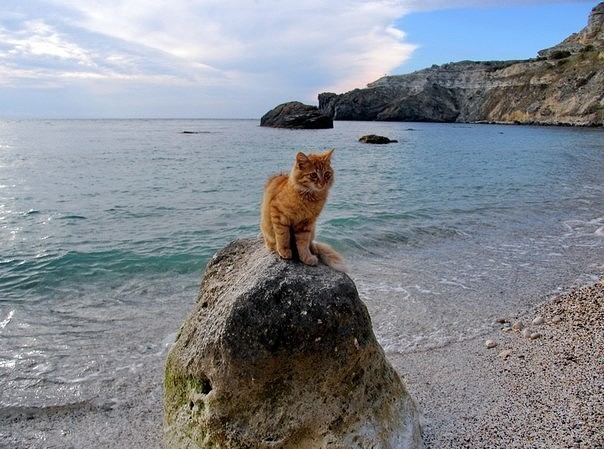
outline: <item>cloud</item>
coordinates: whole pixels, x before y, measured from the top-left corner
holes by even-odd
[[[46,68],[51,58],[71,66],[72,76],[89,77],[92,69],[101,77],[124,77],[167,70],[182,82],[213,83],[222,78],[227,82],[234,79],[254,81],[259,74],[290,84],[307,76],[328,85],[351,84],[370,80],[374,73],[380,73],[398,65],[411,54],[413,47],[402,43],[403,34],[392,28],[392,23],[403,11],[398,1],[282,1],[266,0],[231,2],[210,0],[194,2],[183,0],[158,1],[140,0],[54,0],[37,4],[41,13],[36,14],[34,6],[19,12],[28,18],[11,30],[4,27],[0,32],[8,51],[2,52],[2,59],[16,64],[28,60],[31,67],[37,57],[38,69]],[[61,11],[61,14],[45,14],[48,10]]]
[[[72,87],[76,82],[93,94],[100,91],[133,91],[134,85],[144,85],[149,93],[151,86],[169,87],[178,92],[187,87],[203,91],[203,96],[216,101],[231,94],[240,96],[240,102],[266,100],[266,106],[293,99],[315,102],[317,93],[327,90],[339,92],[362,86],[399,66],[409,58],[416,47],[405,41],[405,33],[394,26],[395,22],[410,11],[493,4],[495,1],[391,0],[229,0],[28,0],[27,2],[9,1],[0,20],[0,86],[51,88]]]

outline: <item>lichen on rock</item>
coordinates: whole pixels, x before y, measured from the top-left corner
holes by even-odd
[[[397,374],[387,360],[373,333],[367,309],[359,298],[355,285],[347,275],[325,266],[310,267],[297,262],[282,260],[266,250],[260,240],[238,240],[218,252],[208,264],[197,301],[168,356],[165,373],[165,443],[168,448],[329,448],[339,449],[370,448],[422,448],[418,411]]]

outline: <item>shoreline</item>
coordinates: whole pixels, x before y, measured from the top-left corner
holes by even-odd
[[[528,314],[502,318],[487,335],[425,351],[387,355],[422,411],[425,447],[434,449],[445,447],[469,448],[504,447],[514,448],[561,447],[591,448],[604,446],[604,352],[604,278],[595,284],[565,293],[536,307]],[[92,447],[117,448],[162,448],[163,363],[149,372],[140,372],[109,387],[121,399],[103,403],[93,400],[69,405],[38,408],[10,408],[0,410],[0,447],[15,448]],[[518,319],[540,337],[533,339],[523,337],[521,332],[510,328]],[[498,345],[490,349],[485,346],[485,339],[493,340]],[[532,320],[540,315],[546,321],[534,326]],[[131,385],[141,386],[138,391],[128,391]]]
[[[604,278],[597,283],[563,294],[532,309],[530,313],[514,317],[501,317],[509,323],[494,323],[492,331],[484,337],[476,338],[429,351],[396,355],[389,357],[423,412],[425,448],[453,447],[458,448],[521,448],[566,447],[589,448],[604,447]],[[515,330],[510,326],[519,321],[524,324],[524,329]],[[498,343],[493,348],[487,348],[485,339]],[[544,324],[532,324],[539,316],[544,319]],[[529,328],[528,338],[521,333]]]

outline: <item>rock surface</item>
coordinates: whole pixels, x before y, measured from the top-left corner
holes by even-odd
[[[319,109],[336,120],[428,121],[435,122],[481,122],[593,126],[604,126],[604,3],[600,3],[591,12],[587,27],[555,47],[539,52],[540,58],[519,61],[459,62],[436,66],[405,75],[386,76],[370,84],[364,89],[357,89],[343,94],[323,93],[319,95]]]
[[[329,116],[321,112],[317,107],[297,102],[289,102],[280,105],[265,114],[261,119],[260,125],[268,127],[300,129],[324,129],[333,128],[333,119]]]
[[[417,410],[400,379],[387,360],[373,333],[368,312],[358,296],[355,285],[347,275],[324,266],[309,267],[297,262],[284,261],[267,251],[260,240],[239,240],[219,251],[208,264],[194,310],[183,326],[166,362],[165,379],[165,443],[168,448],[325,448],[342,449],[365,448],[414,448],[422,446]]]
[[[387,137],[371,134],[372,135],[368,135],[362,136],[359,140],[359,142],[371,144],[382,144],[395,143],[399,141],[395,140],[392,140]]]

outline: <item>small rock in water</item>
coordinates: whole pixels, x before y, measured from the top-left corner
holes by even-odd
[[[498,357],[505,359],[511,355],[513,351],[511,350],[513,349],[508,349],[499,353]]]
[[[522,321],[517,321],[513,324],[512,329],[515,331],[521,331],[524,327],[524,323],[523,325]]]
[[[359,142],[373,144],[381,144],[395,143],[399,142],[396,140],[392,140],[384,136],[374,135],[376,134],[370,134],[372,135],[368,135],[362,136],[359,140]]]
[[[495,341],[491,340],[486,340],[485,344],[486,348],[490,349],[496,347],[497,345],[497,343]]]
[[[541,316],[539,316],[534,319],[533,318],[532,324],[535,325],[541,325],[545,323],[545,319]]]
[[[543,335],[537,332],[533,332],[535,333],[531,333],[529,338],[532,340],[534,340],[539,338]]]
[[[531,331],[528,329],[524,329],[522,332],[522,336],[525,338],[530,338],[531,334]]]

